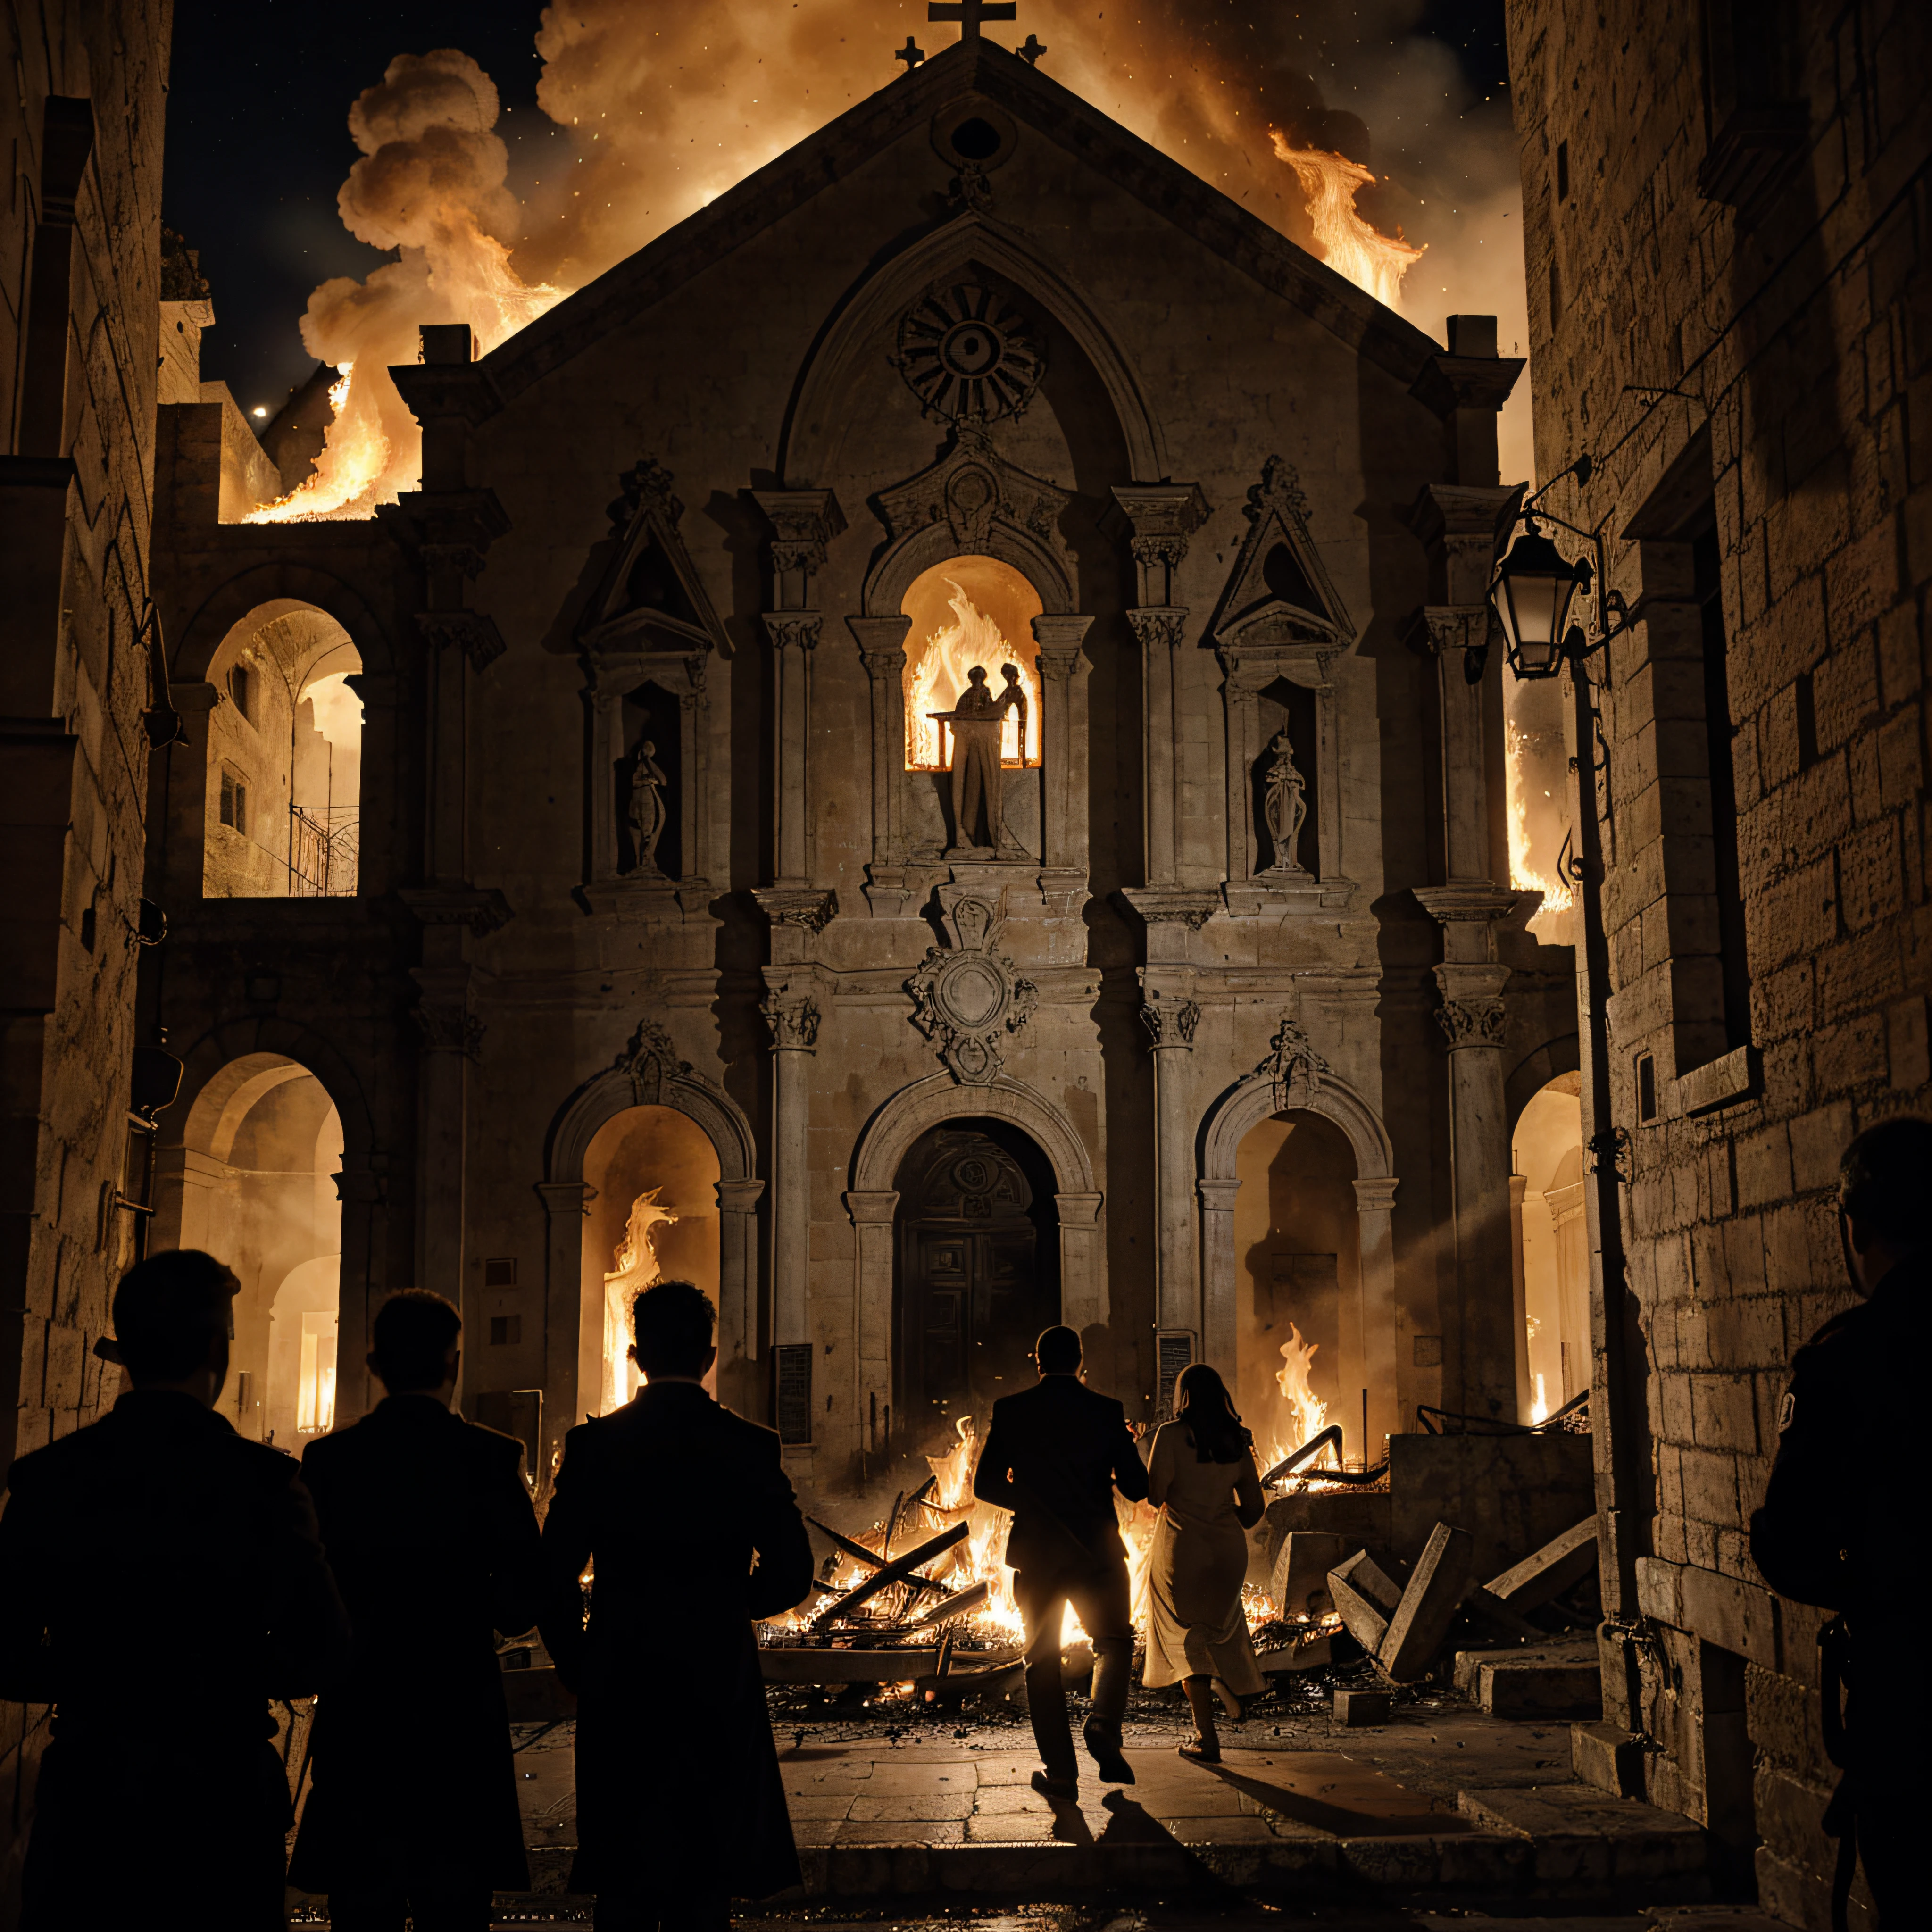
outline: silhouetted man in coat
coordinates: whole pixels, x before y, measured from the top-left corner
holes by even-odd
[[[997,1400],[974,1481],[976,1497],[1015,1512],[1006,1550],[1027,1636],[1027,1685],[1030,1720],[1043,1766],[1032,1783],[1048,1796],[1072,1796],[1078,1790],[1078,1772],[1062,1677],[1059,1636],[1064,1606],[1070,1600],[1093,1644],[1095,1663],[1091,1709],[1084,1737],[1103,1781],[1132,1784],[1135,1777],[1121,1750],[1121,1725],[1129,1690],[1133,1647],[1126,1563],[1113,1501],[1114,1490],[1132,1502],[1146,1498],[1149,1481],[1120,1401],[1086,1388],[1081,1377],[1082,1342],[1076,1330],[1058,1325],[1043,1331],[1036,1344],[1036,1386]]]
[[[1849,1695],[1840,1754],[1846,1776],[1827,1816],[1827,1828],[1850,1826],[1840,1886],[1850,1886],[1850,1848],[1854,1843],[1886,1928],[1920,1924],[1924,1881],[1916,1865],[1922,1828],[1923,1759],[1932,1706],[1918,1654],[1922,1646],[1924,1559],[1916,1502],[1923,1456],[1921,1383],[1932,1352],[1932,1122],[1906,1116],[1875,1125],[1853,1138],[1842,1156],[1838,1202],[1844,1252],[1861,1303],[1826,1322],[1796,1355],[1780,1413],[1779,1444],[1763,1506],[1751,1522],[1752,1556],[1767,1580],[1780,1594],[1841,1612],[1843,1646],[1833,1646]],[[1827,1734],[1836,1714],[1837,1688],[1827,1682]]]
[[[113,1298],[118,1352],[132,1385],[100,1420],[15,1462],[0,1528],[0,1696],[55,1706],[52,1738],[41,1762],[23,1879],[22,1927],[32,1932],[116,1932],[138,1924],[192,1924],[208,1932],[267,1932],[284,1927],[284,1846],[292,1811],[268,1700],[312,1694],[346,1659],[349,1631],[295,1460],[241,1437],[213,1408],[226,1375],[236,1278],[219,1261],[196,1250],[152,1256],[128,1273]]]
[[[575,1756],[579,1844],[571,1888],[597,1894],[596,1924],[604,1932],[697,1932],[728,1924],[729,1897],[763,1898],[800,1880],[752,1624],[796,1606],[811,1587],[812,1555],[774,1434],[718,1406],[702,1385],[715,1358],[712,1304],[691,1282],[668,1280],[646,1288],[633,1304],[634,1358],[646,1379],[631,1403],[570,1430],[543,1532],[544,1604],[539,1627],[564,1686],[579,1696]],[[594,1562],[587,1622],[580,1576]]]
[[[516,1634],[535,1624],[538,1604],[538,1532],[517,1439],[468,1422],[450,1408],[460,1363],[460,1316],[446,1299],[424,1290],[392,1294],[375,1318],[368,1365],[387,1393],[369,1416],[308,1446],[302,1466],[355,1634],[350,1671],[320,1702],[312,1755],[315,1777],[290,1870],[293,1883],[328,1895],[333,1932],[400,1932],[412,1913],[417,1932],[486,1932],[493,1890],[526,1890],[529,1884],[502,1682],[494,1634]]]

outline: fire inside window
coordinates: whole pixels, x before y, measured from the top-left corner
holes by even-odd
[[[225,765],[221,770],[219,810],[220,822],[244,835],[248,830],[248,785],[242,776]]]
[[[333,1310],[304,1310],[302,1319],[296,1424],[298,1435],[326,1434],[332,1428],[337,1366],[335,1345],[336,1315]]]
[[[986,694],[997,703],[1015,688],[1018,702],[1006,702],[1002,710],[1001,764],[1010,770],[1040,765],[1042,741],[1041,692],[1030,621],[1042,609],[1037,593],[1020,572],[994,558],[965,556],[927,571],[908,590],[902,608],[913,620],[908,635],[904,684],[905,722],[904,769],[914,771],[944,771],[950,768],[952,731],[930,714],[953,710],[970,688],[970,672],[975,665],[985,670]],[[1010,687],[1004,671],[1010,665],[1017,674]]]

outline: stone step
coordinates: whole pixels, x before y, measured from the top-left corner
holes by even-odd
[[[1458,1795],[1459,1810],[1484,1830],[1517,1832],[1531,1848],[1530,1880],[1538,1894],[1567,1895],[1600,1887],[1618,1892],[1632,1886],[1708,1879],[1708,1837],[1701,1827],[1680,1815],[1578,1784],[1467,1790]]]
[[[1600,1664],[1594,1642],[1571,1641],[1526,1647],[1457,1652],[1454,1679],[1458,1690],[1492,1716],[1514,1720],[1592,1719],[1601,1716]]]

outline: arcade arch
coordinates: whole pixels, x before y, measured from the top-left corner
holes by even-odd
[[[1557,1075],[1534,1092],[1522,1107],[1513,1130],[1510,1190],[1514,1284],[1516,1303],[1522,1421],[1539,1421],[1588,1388],[1590,1375],[1588,1238],[1585,1215],[1580,1073],[1574,1070]]]

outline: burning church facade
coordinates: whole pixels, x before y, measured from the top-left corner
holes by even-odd
[[[969,40],[907,74],[479,359],[464,327],[425,328],[422,362],[393,373],[422,430],[422,484],[366,520],[256,524],[226,402],[198,388],[160,412],[155,589],[187,737],[152,761],[148,891],[172,920],[141,997],[188,1070],[155,1150],[154,1240],[245,1250],[234,1412],[247,1430],[310,1431],[364,1406],[363,1334],[386,1292],[420,1282],[461,1304],[465,1407],[524,1434],[546,1468],[566,1426],[628,1396],[622,1306],[658,1273],[694,1277],[718,1303],[720,1394],[779,1427],[806,1486],[861,1482],[1021,1382],[1032,1335],[1058,1319],[1083,1332],[1094,1375],[1148,1418],[1189,1359],[1222,1367],[1263,1438],[1298,1438],[1280,1390],[1324,1406],[1358,1460],[1431,1406],[1514,1420],[1583,1389],[1589,1370],[1582,1274],[1540,1319],[1524,1249],[1562,1258],[1559,1162],[1526,1204],[1510,1136],[1532,1104],[1576,1090],[1573,961],[1526,929],[1537,902],[1510,884],[1500,681],[1478,679],[1503,489],[1496,417],[1517,374],[1484,317],[1453,321],[1447,350],[1015,55]],[[337,1300],[286,1292],[336,1255]]]

